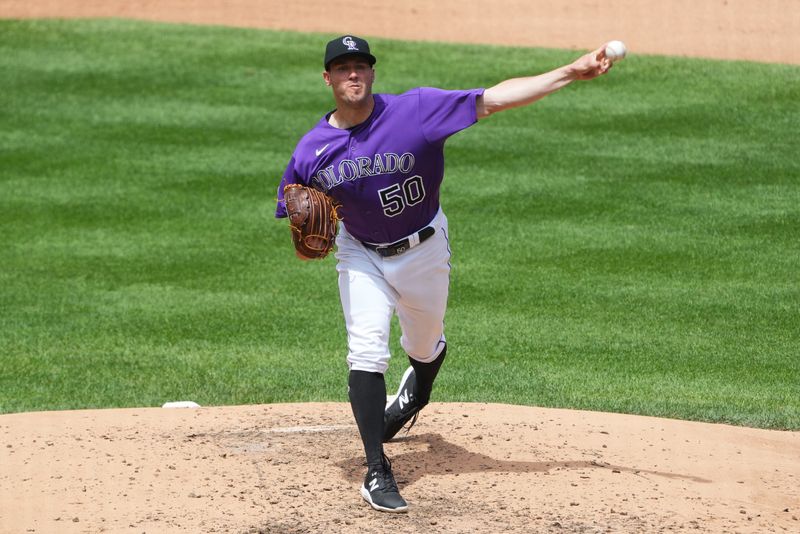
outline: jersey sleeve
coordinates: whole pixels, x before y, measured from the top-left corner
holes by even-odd
[[[474,124],[477,120],[476,98],[484,93],[484,89],[478,89],[454,91],[423,87],[419,89],[419,104],[421,128],[427,140],[432,143],[442,143],[450,136]]]
[[[300,178],[295,169],[295,157],[293,155],[284,173],[277,190],[277,201],[275,215],[276,218],[283,218],[287,217],[283,192],[286,185],[294,183],[301,183]]]

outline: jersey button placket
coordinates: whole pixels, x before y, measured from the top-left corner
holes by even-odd
[[[351,155],[354,156],[359,146],[358,137],[356,131],[350,131],[349,140],[349,150]]]

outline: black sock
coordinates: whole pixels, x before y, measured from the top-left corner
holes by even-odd
[[[384,413],[386,401],[386,391],[384,375],[380,373],[360,371],[350,371],[349,378],[349,397],[352,409],[364,447],[368,466],[375,466],[382,465],[383,459],[383,445]]]
[[[445,358],[447,350],[446,344],[441,353],[433,362],[425,363],[420,362],[409,357],[409,360],[415,372],[417,388],[417,397],[420,405],[425,406],[429,401],[434,381]]]

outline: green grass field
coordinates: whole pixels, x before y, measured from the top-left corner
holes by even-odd
[[[295,143],[333,104],[321,77],[323,45],[330,36],[114,21],[4,21],[0,28],[0,412],[154,405],[188,398],[204,405],[346,400],[346,341],[333,259],[307,264],[295,260],[285,222],[273,220],[275,190]],[[433,400],[495,402],[621,412],[800,430],[800,67],[640,56],[634,54],[599,81],[575,84],[533,106],[497,115],[451,138],[442,201],[450,220],[454,252],[447,334],[451,349]],[[409,43],[370,39],[378,61],[376,92],[400,92],[418,85],[458,88],[489,86],[506,78],[543,72],[574,59],[576,52]],[[390,390],[407,364],[394,334]]]

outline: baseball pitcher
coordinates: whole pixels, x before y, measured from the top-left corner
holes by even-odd
[[[444,326],[450,271],[450,251],[448,221],[440,206],[439,195],[444,173],[444,145],[449,137],[498,111],[530,104],[576,80],[589,80],[606,73],[611,68],[604,46],[564,66],[538,76],[510,79],[489,88],[452,91],[423,87],[396,94],[373,94],[376,58],[365,40],[349,34],[329,41],[325,50],[323,80],[331,88],[336,108],[324,116],[297,144],[278,188],[277,218],[289,217],[297,255],[303,260],[324,257],[335,245],[340,296],[348,336],[349,398],[365,451],[368,468],[360,493],[375,510],[404,513],[408,506],[400,494],[382,446],[408,424],[413,425],[420,410],[429,402],[432,386],[447,353]],[[400,342],[410,361],[394,399],[387,403],[384,375],[389,365],[390,322],[394,313],[398,316],[401,333]]]

